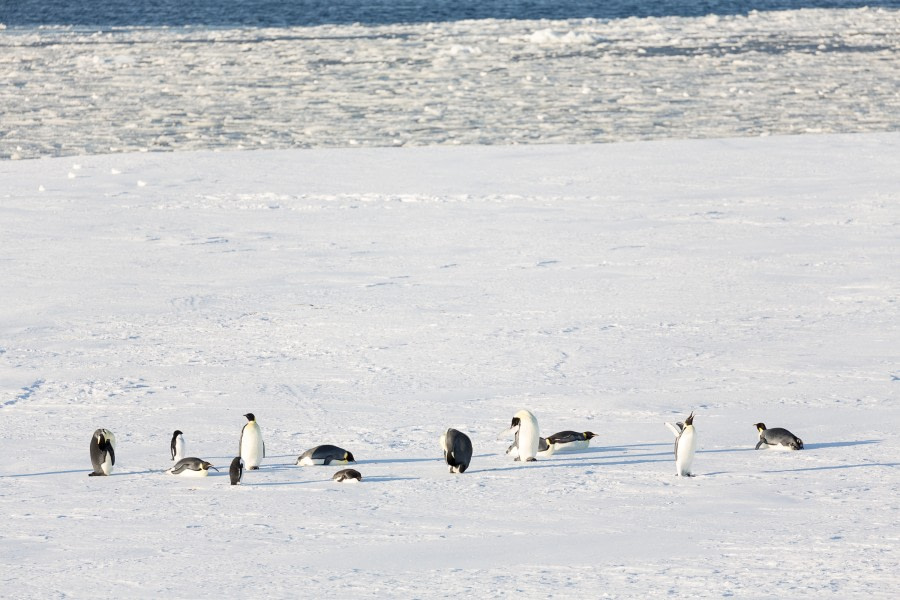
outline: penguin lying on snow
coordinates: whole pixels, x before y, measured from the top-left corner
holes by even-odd
[[[183,432],[179,430],[174,430],[170,445],[170,451],[172,460],[178,461],[184,458],[184,453],[185,445],[183,437]]]
[[[361,481],[361,476],[360,472],[351,468],[347,468],[349,469],[344,469],[337,472],[333,475],[332,479],[337,482],[357,482]]]
[[[208,462],[195,457],[188,457],[180,460],[170,469],[167,472],[171,474],[186,477],[204,477],[208,476],[210,467],[218,472],[218,469]]]
[[[597,434],[589,431],[585,432],[566,431],[562,431],[547,437],[546,442],[553,447],[554,452],[560,452],[584,450],[588,448],[592,438],[597,437]]]
[[[473,450],[472,443],[469,437],[465,434],[453,428],[450,428],[441,436],[440,441],[444,454],[444,458],[449,467],[450,473],[461,473],[465,472],[471,461]]]
[[[356,462],[352,453],[333,445],[321,445],[310,449],[299,456],[296,464],[300,466],[328,465],[332,463],[341,463]]]
[[[110,430],[103,428],[96,429],[91,440],[90,447],[90,454],[93,470],[88,476],[109,476],[115,463],[115,436]]]
[[[802,440],[784,428],[775,428],[767,429],[764,423],[756,423],[755,425],[759,434],[759,441],[754,449],[758,449],[764,445],[769,448],[774,447],[781,447],[793,450],[799,450],[804,448]]]
[[[535,457],[540,450],[540,440],[538,423],[534,415],[529,410],[520,410],[513,417],[509,428],[500,434],[516,433],[516,445],[518,449],[518,454],[515,458],[516,461],[529,462],[536,461]]]
[[[666,422],[666,426],[676,434],[675,446],[676,476],[693,476],[691,469],[697,445],[697,441],[693,424],[694,415],[692,411],[688,418],[682,423],[680,422],[675,425]]]
[[[249,421],[243,426],[239,443],[239,455],[243,460],[246,467],[250,470],[254,470],[258,469],[262,459],[265,457],[265,447],[260,428],[253,413],[248,413],[244,415]]]

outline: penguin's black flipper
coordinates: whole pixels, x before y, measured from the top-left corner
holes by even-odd
[[[760,439],[760,441],[756,444],[755,449],[757,450],[766,442],[762,439]]]
[[[114,466],[116,461],[115,456],[114,448],[112,445],[108,440],[106,443],[106,449],[110,456],[112,466],[113,464]]]

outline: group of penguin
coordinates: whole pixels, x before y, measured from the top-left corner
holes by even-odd
[[[529,410],[520,410],[513,417],[509,428],[501,432],[501,436],[514,434],[515,440],[506,452],[516,461],[529,462],[561,452],[583,450],[597,434],[590,432],[562,431],[547,437],[540,437],[537,419]],[[229,470],[231,486],[241,483],[244,469],[257,470],[265,454],[265,446],[260,428],[253,413],[246,413],[247,422],[241,430],[238,455],[232,460]],[[695,416],[692,411],[683,422],[665,423],[675,436],[674,451],[677,477],[691,477],[693,461],[697,446],[697,437],[693,422]],[[441,435],[440,442],[445,461],[451,473],[464,473],[471,463],[473,448],[471,439],[464,433],[450,427]],[[183,477],[206,477],[210,469],[219,470],[210,463],[195,457],[184,457],[185,444],[182,431],[175,430],[170,443],[171,459],[177,461],[166,473]],[[89,476],[104,476],[110,474],[115,463],[115,435],[107,429],[100,428],[94,432],[90,445],[90,456],[93,469]],[[352,453],[333,445],[326,444],[309,449],[298,457],[296,465],[303,466],[342,464],[356,462]],[[802,440],[784,428],[768,428],[761,422],[755,424],[759,437],[756,449],[767,447],[797,450],[804,449]],[[333,480],[339,482],[356,482],[362,479],[360,472],[351,468],[344,468],[333,475]]]

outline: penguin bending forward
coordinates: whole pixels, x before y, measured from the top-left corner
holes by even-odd
[[[803,441],[789,431],[783,428],[775,428],[767,429],[764,423],[756,423],[755,425],[759,434],[759,441],[756,445],[755,449],[759,449],[764,445],[769,448],[774,447],[781,447],[792,450],[798,450],[803,449]]]
[[[352,453],[333,445],[320,445],[306,451],[298,457],[296,465],[303,466],[328,465],[332,463],[338,463],[345,464],[351,462],[356,462]]]
[[[518,456],[513,460],[525,462],[529,462],[536,461],[535,455],[539,452],[540,444],[539,428],[537,420],[533,414],[527,410],[521,410],[516,413],[512,419],[510,428],[503,433],[510,433],[515,432],[517,435]]]
[[[465,434],[453,428],[449,428],[440,438],[441,447],[443,449],[445,462],[449,465],[449,469],[451,473],[461,473],[465,472],[471,461],[473,450],[471,439]]]
[[[186,477],[204,477],[208,476],[210,467],[218,472],[218,469],[208,462],[195,457],[188,457],[180,460],[170,469],[167,472],[171,474]]]
[[[90,444],[90,454],[93,470],[88,476],[109,476],[115,463],[115,436],[109,429],[101,428],[94,431]]]
[[[257,470],[262,460],[265,456],[265,447],[260,428],[253,413],[248,413],[244,415],[248,421],[242,428],[239,446],[239,456],[242,458],[247,469],[252,470]]]
[[[184,458],[184,453],[185,445],[183,437],[183,432],[179,430],[174,430],[170,445],[170,451],[172,460],[178,461]]]
[[[681,477],[686,476],[693,476],[691,468],[697,445],[697,440],[693,423],[694,415],[692,411],[689,416],[684,422],[680,431],[675,440],[675,451],[676,475]]]
[[[229,470],[229,474],[231,485],[236,485],[240,483],[242,478],[243,466],[243,462],[240,456],[236,456],[231,462]]]

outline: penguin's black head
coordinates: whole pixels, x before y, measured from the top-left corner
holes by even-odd
[[[595,437],[598,437],[598,435],[592,432],[588,431],[582,433],[584,434],[586,440],[589,440]]]
[[[354,457],[352,453],[351,452],[347,452],[345,455],[345,460],[348,462],[356,462]]]
[[[693,422],[694,415],[692,411],[691,413],[684,423],[685,426],[690,426],[694,423]]]
[[[253,413],[248,413],[244,415],[242,416],[245,416],[248,420],[249,421],[255,421],[255,417]]]
[[[518,417],[513,417],[512,419],[510,428],[514,428],[520,426],[520,418]]]
[[[758,431],[765,431],[766,429],[766,427],[764,423],[760,422],[761,423],[756,423],[754,426],[756,427]]]
[[[183,435],[183,432],[179,430],[175,430],[173,433],[173,437],[176,437],[180,435]]]

